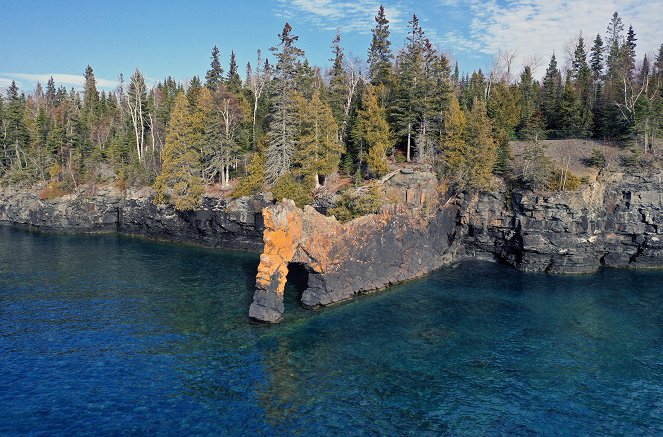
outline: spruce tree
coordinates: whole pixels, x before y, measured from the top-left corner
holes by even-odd
[[[521,107],[519,123],[516,129],[518,136],[522,138],[521,134],[524,128],[537,108],[538,104],[531,67],[529,66],[525,66],[520,77],[519,87],[521,100]]]
[[[415,140],[418,128],[423,120],[423,113],[425,112],[427,79],[425,66],[424,51],[426,41],[423,31],[415,14],[408,24],[409,30],[406,40],[406,45],[398,57],[396,80],[397,85],[394,92],[391,118],[395,127],[396,133],[405,148],[406,161],[411,162],[413,149],[416,147]]]
[[[344,67],[344,53],[340,43],[341,37],[338,30],[332,44],[332,48],[334,57],[330,59],[333,63],[329,76],[329,99],[333,113],[339,129],[339,138],[342,138],[343,134],[342,130],[347,123],[346,116],[346,107],[348,90],[347,89],[348,75]]]
[[[24,93],[19,95],[19,89],[13,80],[6,91],[7,99],[4,114],[4,125],[3,129],[4,139],[4,152],[3,157],[7,166],[11,166],[16,170],[20,170],[28,166],[27,148],[29,139],[29,135],[25,124],[24,115],[26,101]]]
[[[96,87],[96,81],[92,67],[89,64],[86,68],[84,75],[85,81],[84,88],[83,111],[86,117],[92,116],[96,110],[99,103],[99,94]]]
[[[626,75],[630,80],[634,80],[636,57],[636,43],[637,39],[633,27],[630,25],[627,34],[626,41],[623,47],[623,59]]]
[[[212,50],[210,68],[207,72],[205,77],[206,81],[205,85],[211,90],[216,90],[222,84],[223,80],[223,75],[224,71],[221,65],[219,58],[219,48],[215,45]]]
[[[296,77],[301,63],[300,59],[305,53],[295,45],[299,36],[291,35],[292,28],[287,22],[279,36],[279,45],[270,49],[275,55],[278,60],[273,83],[273,102],[271,110],[271,122],[269,128],[266,167],[266,179],[270,183],[289,172],[297,145],[296,131],[297,127],[297,119],[296,108],[293,101]]]
[[[591,132],[592,122],[592,108],[594,100],[594,92],[592,84],[592,72],[587,62],[587,56],[584,45],[584,41],[581,35],[578,41],[574,54],[574,58],[571,73],[573,77],[575,91],[580,103],[580,111],[581,125],[577,135],[583,137],[589,136]]]
[[[231,50],[231,55],[229,69],[227,79],[227,85],[229,90],[233,92],[238,94],[241,92],[242,86],[241,79],[238,72],[238,68],[236,60],[236,56],[234,50]]]
[[[390,47],[391,43],[389,39],[390,35],[389,25],[389,21],[386,17],[384,7],[381,5],[375,18],[376,25],[372,32],[372,41],[368,52],[369,80],[374,85],[383,85],[387,88],[391,86],[392,80],[392,68],[393,54]]]
[[[155,188],[157,192],[155,202],[173,204],[178,211],[186,211],[195,209],[200,203],[204,191],[199,163],[200,155],[199,149],[201,141],[200,123],[196,121],[191,109],[188,97],[181,91],[176,97],[172,111],[163,153],[162,173],[156,179]]]
[[[566,138],[576,138],[584,136],[586,133],[582,115],[582,108],[581,103],[571,81],[570,76],[567,76],[564,87],[559,109],[559,133]]]
[[[56,106],[56,89],[54,80],[52,76],[48,80],[47,84],[46,93],[46,100],[48,107],[52,109]]]
[[[604,52],[603,41],[601,38],[600,34],[597,34],[591,49],[591,54],[590,61],[592,74],[592,78],[595,83],[599,81],[602,77],[603,73],[603,61],[604,57],[603,52]]]
[[[555,131],[559,128],[559,111],[561,100],[562,85],[561,78],[561,74],[557,67],[557,61],[554,53],[553,53],[543,81],[540,105],[543,116],[548,130]]]

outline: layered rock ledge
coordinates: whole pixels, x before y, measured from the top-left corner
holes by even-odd
[[[0,222],[41,230],[64,232],[115,232],[161,240],[192,243],[213,247],[247,250],[257,252],[262,251],[262,209],[271,203],[271,199],[263,196],[245,197],[232,200],[212,197],[204,197],[200,208],[194,211],[178,212],[173,207],[153,204],[153,190],[147,188],[123,191],[111,186],[94,189],[89,187],[78,194],[70,194],[50,200],[40,200],[39,191],[34,189],[0,188]]]

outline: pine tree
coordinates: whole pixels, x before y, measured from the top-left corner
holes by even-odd
[[[155,185],[157,193],[155,203],[172,203],[178,211],[194,210],[199,204],[204,193],[204,188],[202,183],[199,160],[200,133],[189,103],[188,97],[182,91],[176,96],[171,116],[163,156],[163,166],[162,173],[157,178]]]
[[[279,45],[270,49],[278,59],[273,86],[274,93],[270,124],[268,134],[268,140],[266,170],[266,177],[269,183],[273,183],[277,179],[290,171],[293,156],[297,146],[296,135],[297,123],[296,108],[293,103],[293,94],[295,90],[295,81],[300,59],[304,55],[304,51],[295,46],[298,37],[291,34],[292,28],[287,22],[279,36]]]
[[[388,170],[388,165],[386,157],[387,150],[393,147],[394,143],[391,131],[388,123],[386,119],[386,111],[379,103],[377,87],[368,84],[363,93],[361,108],[357,110],[356,120],[353,128],[352,135],[353,140],[358,146],[360,163],[365,163],[369,174],[379,176],[385,174]]]
[[[315,91],[310,101],[299,95],[296,100],[300,124],[298,139],[299,148],[295,155],[295,164],[298,174],[306,178],[312,178],[316,189],[320,184],[320,176],[326,176],[336,171],[339,165],[341,156],[345,151],[345,147],[340,141],[338,135],[338,128],[330,106],[320,99],[320,91]]]
[[[391,86],[392,80],[392,68],[393,54],[390,47],[391,43],[389,39],[390,35],[389,25],[389,21],[386,17],[384,7],[381,5],[375,18],[376,25],[372,32],[372,41],[368,52],[369,76],[370,82],[374,85],[383,85],[387,88]]]
[[[212,50],[210,69],[207,72],[205,77],[206,81],[206,86],[211,90],[215,90],[222,84],[223,80],[223,75],[224,71],[221,65],[219,58],[219,50],[215,44]]]

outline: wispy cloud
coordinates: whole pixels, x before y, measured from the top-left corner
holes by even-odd
[[[332,30],[339,28],[343,31],[348,32],[369,33],[374,26],[374,19],[381,2],[373,0],[340,1],[328,0],[278,0],[279,7],[276,12],[278,16],[288,19],[295,17],[302,18],[315,26],[324,30]],[[385,14],[391,23],[399,23],[402,19],[403,14],[399,6],[393,5],[389,6],[385,5]]]
[[[0,87],[8,87],[14,79],[19,87],[28,86],[34,86],[38,81],[44,85],[52,76],[57,86],[62,85],[69,87],[82,88],[86,82],[84,76],[80,75],[57,73],[34,74],[32,73],[22,73],[2,72],[0,79]],[[118,81],[101,78],[96,78],[97,87],[103,89],[109,89],[114,88],[118,85]]]
[[[655,51],[663,40],[663,28],[660,24],[660,14],[655,11],[663,11],[663,0],[603,0],[600,5],[591,1],[563,0],[470,0],[462,4],[455,0],[437,0],[442,7],[464,7],[472,14],[472,20],[466,34],[451,33],[446,36],[455,42],[460,49],[467,52],[476,51],[488,55],[492,55],[503,49],[516,50],[519,61],[539,54],[547,59],[554,50],[563,59],[566,43],[582,32],[586,40],[586,44],[591,45],[594,36],[599,33],[603,36],[614,11],[618,11],[623,20],[626,29],[632,23],[638,37],[638,56]]]

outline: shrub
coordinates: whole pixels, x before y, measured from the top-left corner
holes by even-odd
[[[293,200],[298,207],[302,207],[307,204],[311,203],[312,199],[310,186],[306,186],[304,182],[297,181],[292,174],[289,173],[278,178],[272,187],[272,192],[276,200],[279,201],[285,198]]]
[[[366,186],[356,189],[351,189],[347,190],[341,194],[335,207],[329,209],[329,215],[333,215],[341,222],[346,222],[358,217],[370,214],[379,213],[382,206],[383,197],[381,192],[377,183],[373,182]]]
[[[600,168],[605,168],[607,160],[603,152],[599,148],[594,148],[591,153],[590,157],[586,161],[586,166],[602,169]]]

